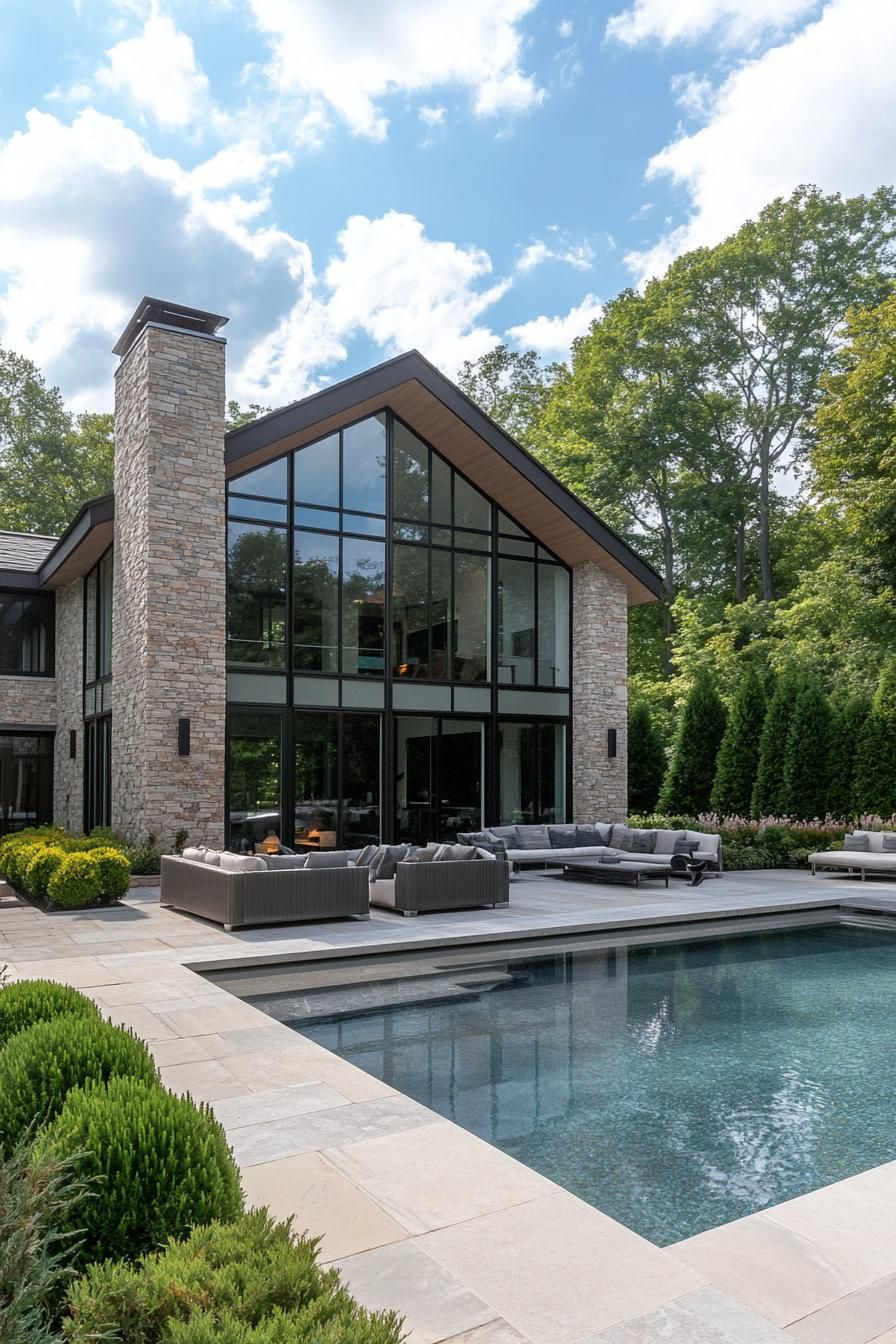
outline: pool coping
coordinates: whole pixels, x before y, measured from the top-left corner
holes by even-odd
[[[146,894],[132,893],[120,912],[90,912],[48,935],[36,923],[47,918],[31,911],[24,936],[20,917],[0,902],[0,966],[7,958],[17,975],[48,974],[81,986],[113,1020],[122,1021],[147,1038],[167,1084],[206,1099],[216,1108],[238,1153],[249,1193],[273,1199],[277,1213],[293,1211],[331,1239],[338,1263],[354,1292],[371,1306],[393,1305],[409,1315],[412,1344],[459,1337],[489,1343],[569,1344],[612,1337],[620,1322],[643,1322],[645,1341],[655,1318],[659,1334],[676,1314],[718,1323],[740,1310],[751,1316],[753,1334],[719,1334],[720,1339],[822,1338],[825,1312],[874,1309],[896,1275],[896,1164],[889,1164],[661,1250],[466,1131],[389,1088],[373,1088],[369,1076],[201,978],[201,971],[408,950],[660,928],[706,921],[718,901],[714,892],[684,911],[633,909],[507,929],[485,921],[466,932],[392,924],[392,936],[371,942],[357,925],[353,936],[315,938],[331,926],[307,926],[288,951],[262,952],[263,938],[221,956],[222,941],[202,925],[148,905]],[[725,918],[846,910],[855,904],[845,890],[820,897],[815,886],[797,899],[765,898],[725,904]],[[122,929],[135,907],[154,927],[149,939],[123,936]],[[334,1210],[315,1204],[315,1188],[342,1211],[343,1244],[325,1223]],[[844,1219],[867,1231],[869,1206],[876,1212],[867,1249],[842,1232]],[[451,1152],[451,1174],[444,1178],[445,1152]],[[391,1172],[389,1189],[381,1188],[383,1170]]]

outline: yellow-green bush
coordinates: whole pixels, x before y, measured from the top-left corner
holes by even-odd
[[[95,1004],[76,989],[50,980],[38,979],[17,982],[0,988],[0,1047],[4,1046],[16,1033],[26,1030],[38,1022],[49,1021],[63,1015],[98,1018],[100,1014]]]
[[[66,909],[80,909],[95,903],[101,895],[100,878],[98,869],[91,854],[75,852],[66,855],[51,877],[48,884],[48,897],[59,906]]]
[[[27,894],[35,899],[46,900],[50,879],[66,857],[66,851],[58,845],[47,845],[28,850],[30,856],[22,878],[22,884]]]
[[[127,857],[119,850],[107,846],[93,849],[88,856],[96,871],[102,896],[109,900],[117,900],[125,895],[129,888],[131,866]]]

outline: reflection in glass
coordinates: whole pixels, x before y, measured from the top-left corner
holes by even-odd
[[[381,717],[375,714],[343,715],[342,776],[339,846],[347,848],[359,848],[371,843],[378,843],[381,837],[380,818],[380,755]]]
[[[10,734],[0,736],[0,836],[26,827],[51,823],[52,818],[53,735],[28,735]]]
[[[111,746],[112,724],[111,715],[107,713],[84,724],[85,794],[85,828],[88,832],[97,826],[107,826],[111,824]]]
[[[293,602],[294,610],[294,664],[297,671],[315,671],[332,672],[337,670],[338,644],[337,634],[338,626],[339,536],[298,531],[294,532]]]
[[[270,499],[286,501],[287,495],[287,457],[280,457],[252,471],[231,479],[230,489],[240,494],[260,496]]]
[[[97,568],[97,618],[98,622],[97,643],[97,678],[112,676],[112,623],[113,601],[113,553],[110,549],[102,558]]]
[[[233,665],[285,666],[286,644],[286,530],[230,521],[228,525],[227,622],[228,660]]]
[[[432,517],[433,523],[450,525],[452,518],[452,501],[451,480],[452,472],[446,461],[433,452],[431,456],[431,477]]]
[[[309,832],[322,833],[309,838],[319,841],[322,848],[336,848],[338,804],[338,715],[334,713],[296,713],[294,719],[295,771],[295,842],[301,843],[309,837]]]
[[[457,553],[454,558],[454,641],[453,680],[465,682],[482,682],[488,680],[490,675],[488,652],[490,620],[490,559],[485,556]]]
[[[491,529],[491,505],[489,500],[459,475],[455,474],[454,495],[454,522],[456,527],[487,530]]]
[[[393,674],[398,677],[428,677],[430,673],[430,632],[428,590],[429,553],[422,547],[395,545],[393,549]]]
[[[565,793],[566,783],[565,728],[564,724],[507,722],[499,724],[499,783],[501,824],[524,823],[563,822],[566,814]]]
[[[254,520],[287,523],[287,505],[281,502],[253,499],[239,495],[231,491],[228,494],[228,506],[229,516],[247,518]]]
[[[343,541],[342,584],[342,671],[382,677],[384,668],[385,566],[385,547],[383,543],[346,537]]]
[[[393,514],[398,518],[426,521],[429,515],[429,449],[397,419],[394,423],[393,438]]]
[[[434,550],[431,554],[431,600],[430,604],[431,648],[430,677],[434,679],[448,679],[450,674],[451,616],[452,612],[451,591],[451,556],[449,552]]]
[[[231,712],[229,723],[229,827],[228,844],[230,848],[252,850],[271,830],[282,839],[280,791],[281,779],[281,717],[279,713],[253,712]]]
[[[343,430],[343,508],[362,512],[385,514],[386,419],[384,413],[362,421]]]
[[[498,680],[503,683],[528,685],[534,683],[535,659],[535,565],[521,560],[502,559],[498,563],[498,624]]]
[[[0,674],[29,673],[48,674],[53,672],[53,597],[48,594],[25,596],[10,594],[0,594]]]
[[[483,823],[484,725],[481,721],[419,716],[398,716],[395,721],[395,778],[396,834],[401,842],[423,845],[430,840],[455,840],[458,831],[480,829]]]
[[[324,439],[299,449],[294,453],[294,498],[296,502],[334,507],[339,507],[339,434],[333,434]]]
[[[569,572],[559,566],[539,564],[538,572],[538,684],[542,686],[569,686]]]

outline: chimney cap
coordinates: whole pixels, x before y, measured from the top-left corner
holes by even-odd
[[[228,321],[227,317],[182,305],[144,296],[138,305],[112,352],[122,357],[126,355],[143,329],[150,323],[166,326],[203,335],[214,335]]]

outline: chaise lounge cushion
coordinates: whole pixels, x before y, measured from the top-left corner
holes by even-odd
[[[301,855],[272,855],[264,856],[265,867],[270,871],[301,869],[305,867],[308,856],[303,854]]]

